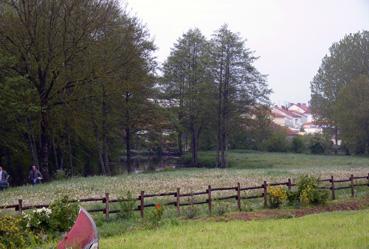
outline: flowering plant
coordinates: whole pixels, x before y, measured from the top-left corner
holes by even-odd
[[[270,187],[269,190],[269,203],[271,208],[279,208],[287,199],[287,192],[284,188],[280,187]]]
[[[24,248],[33,244],[36,243],[37,238],[26,228],[24,226],[22,217],[16,216],[0,216],[0,249],[15,249]]]
[[[150,213],[148,217],[148,221],[149,221],[151,226],[155,227],[159,226],[161,220],[164,213],[164,209],[162,205],[159,203],[157,203],[154,207],[154,208],[151,213]]]
[[[50,230],[50,217],[52,213],[51,209],[47,208],[40,208],[42,209],[37,209],[32,211],[32,212],[24,214],[23,218],[26,224],[26,227],[36,232],[46,232]]]

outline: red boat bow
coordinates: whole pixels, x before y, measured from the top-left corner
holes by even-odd
[[[78,216],[75,223],[71,229],[66,235],[63,240],[58,243],[57,249],[71,249],[69,248],[76,249],[98,249],[98,234],[97,229],[95,223],[92,218],[85,209],[81,208]]]

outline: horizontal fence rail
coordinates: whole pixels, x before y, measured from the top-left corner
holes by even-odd
[[[131,199],[125,199],[119,198],[111,199],[109,193],[105,193],[104,197],[85,198],[76,200],[71,200],[71,202],[88,203],[101,203],[105,206],[102,208],[89,209],[88,212],[95,213],[99,212],[104,214],[106,219],[109,219],[109,214],[119,213],[121,210],[110,210],[110,204],[128,201],[138,201],[139,205],[133,211],[140,211],[141,217],[144,217],[145,208],[155,207],[156,203],[147,203],[150,199],[158,197],[171,197],[175,199],[175,201],[171,201],[161,204],[167,206],[175,206],[179,215],[180,213],[180,207],[187,206],[208,204],[209,213],[211,214],[213,205],[213,201],[228,200],[236,200],[238,209],[241,211],[241,200],[263,198],[264,206],[267,206],[268,199],[268,187],[273,186],[284,186],[291,190],[296,184],[289,179],[285,182],[269,183],[265,180],[262,185],[256,186],[246,186],[242,187],[238,182],[236,187],[217,187],[213,188],[209,185],[205,191],[182,193],[179,187],[176,192],[170,192],[154,194],[147,194],[143,191],[141,191],[140,195]],[[352,175],[347,179],[336,179],[332,176],[326,179],[319,179],[319,183],[327,184],[330,186],[319,186],[320,189],[330,190],[332,200],[336,199],[336,191],[338,190],[351,189],[351,196],[355,197],[355,187],[364,186],[369,186],[369,173],[365,176],[356,176]],[[29,210],[43,208],[48,208],[50,204],[23,205],[23,200],[19,199],[17,204],[0,206],[0,210],[5,210],[12,209],[21,214],[26,210]],[[212,197],[213,192],[221,192],[224,191],[235,191],[233,195]],[[242,196],[241,193],[252,190],[262,190],[262,193],[253,193],[253,195]],[[206,200],[194,200],[194,196],[205,196]],[[336,186],[335,183],[341,184],[344,183],[349,183],[349,186]],[[361,183],[355,182],[358,180],[367,180],[367,183],[359,182]],[[180,201],[184,198],[190,199],[186,201]]]

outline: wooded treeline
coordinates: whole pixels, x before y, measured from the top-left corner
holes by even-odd
[[[132,160],[133,152],[144,151],[149,154],[158,154],[173,147],[180,154],[191,150],[193,166],[197,166],[197,153],[199,149],[216,149],[218,166],[227,167],[226,151],[230,147],[255,146],[267,136],[264,130],[260,131],[259,121],[269,128],[268,97],[270,92],[263,75],[256,70],[253,64],[257,58],[245,45],[244,40],[236,33],[231,32],[227,26],[223,26],[208,40],[196,29],[189,31],[178,40],[162,69],[162,76],[158,76],[158,66],[153,55],[155,47],[148,31],[138,18],[130,14],[114,0],[2,0],[0,5],[0,162],[17,183],[22,183],[31,164],[39,165],[46,178],[50,177],[59,169],[71,175],[115,174],[124,170],[133,171]],[[123,170],[121,161],[126,162]]]
[[[320,67],[311,84],[311,100],[312,110],[318,120],[319,124],[325,127],[325,131],[330,134],[338,141],[342,141],[341,147],[348,153],[359,153],[357,154],[369,153],[369,49],[369,31],[363,31],[347,35],[341,40],[335,43],[330,47],[329,52],[323,59]]]

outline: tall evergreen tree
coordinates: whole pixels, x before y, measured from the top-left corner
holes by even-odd
[[[211,77],[209,67],[209,45],[205,38],[198,29],[193,29],[184,34],[177,42],[174,46],[171,53],[163,67],[164,74],[163,78],[167,96],[172,102],[172,108],[176,110],[178,139],[178,145],[180,153],[182,153],[182,138],[184,132],[190,135],[190,144],[192,159],[192,166],[198,166],[198,159],[199,141],[202,129],[209,124],[213,98],[213,88],[211,84]]]
[[[227,25],[223,25],[213,36],[211,43],[211,56],[212,64],[211,69],[214,79],[214,83],[217,89],[217,166],[223,168],[227,167],[226,151],[229,143],[229,135],[232,123],[241,117],[241,115],[249,112],[249,108],[259,102],[267,102],[270,91],[266,85],[265,76],[259,73],[253,64],[256,58],[250,50],[246,48],[245,43],[242,39],[239,34],[231,32]]]

